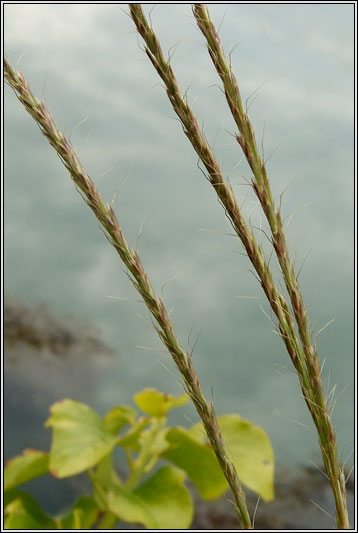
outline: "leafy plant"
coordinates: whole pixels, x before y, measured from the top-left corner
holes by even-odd
[[[190,526],[193,515],[193,505],[190,493],[185,485],[186,478],[190,480],[204,500],[209,500],[220,497],[228,490],[228,484],[207,440],[201,423],[189,428],[167,426],[167,415],[170,410],[181,406],[190,399],[186,394],[176,397],[162,393],[155,389],[146,389],[134,395],[134,402],[143,413],[139,414],[135,407],[123,405],[114,407],[102,418],[87,405],[68,399],[57,402],[50,409],[50,416],[45,424],[54,431],[50,453],[37,450],[25,450],[22,455],[11,459],[6,466],[4,479],[5,497],[5,529],[109,529],[119,521],[142,524],[149,529],[185,529]],[[231,452],[232,458],[243,483],[266,501],[273,499],[273,471],[274,467],[272,447],[263,429],[236,415],[223,415],[218,418],[219,425]],[[33,498],[18,488],[22,484],[48,473],[58,478],[66,478],[86,471],[93,486],[93,493],[79,498],[69,511],[54,517],[47,515]],[[114,463],[114,452],[118,447],[123,450],[127,460],[127,475],[119,474]]]

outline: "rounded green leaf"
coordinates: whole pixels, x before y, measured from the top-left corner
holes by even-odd
[[[108,494],[108,509],[122,520],[131,523],[141,523],[145,525],[147,529],[188,529],[192,521],[193,515],[193,505],[189,492],[183,485],[185,474],[181,471],[172,467],[164,467],[159,470],[144,483],[132,492],[128,492],[119,488],[113,491]]]
[[[272,447],[268,436],[262,428],[243,418],[238,415],[223,415],[218,417],[218,422],[228,450],[236,468],[240,481],[246,486],[261,496],[266,501],[271,501],[274,497],[274,489],[273,485],[274,477],[274,456]],[[191,427],[188,431],[191,437],[201,443],[208,442],[201,422]]]
[[[100,484],[107,489],[111,487],[112,485],[117,486],[123,486],[119,475],[113,465],[113,452],[106,456],[98,463],[96,467],[94,476],[92,479],[93,483],[95,479],[95,481]]]
[[[224,415],[218,417],[219,424],[227,447],[235,465],[240,481],[250,489],[260,495],[264,501],[271,501],[274,497],[274,489],[273,485],[274,471],[274,456],[272,446],[268,437],[263,428],[249,421],[242,418],[238,415]]]
[[[32,449],[27,449],[22,452],[22,455],[13,458],[7,461],[4,473],[4,490],[10,489],[47,473],[48,469],[49,456],[48,453]]]
[[[44,529],[53,530],[57,529],[55,521],[44,512],[33,497],[21,491],[16,490],[8,490],[6,498],[7,502],[4,506],[4,517],[5,515],[4,526],[5,529],[23,530],[39,530]]]
[[[165,394],[153,388],[147,388],[135,395],[134,400],[137,406],[145,412],[152,416],[165,416],[170,409],[182,406],[188,401],[189,397],[185,394],[175,397],[169,394]]]
[[[109,410],[104,419],[105,422],[111,431],[111,432],[115,434],[119,432],[125,425],[130,424],[132,425],[136,419],[137,413],[133,407],[129,406],[117,406]]]
[[[235,465],[239,479],[246,486],[258,494],[266,501],[272,500],[274,496],[273,480],[274,476],[274,457],[270,440],[262,428],[242,418],[238,415],[224,415],[217,418],[229,455]],[[171,446],[161,455],[179,467],[185,470],[192,481],[197,488],[202,498],[207,499],[217,498],[223,494],[228,488],[227,482],[218,464],[214,453],[209,445],[202,423],[198,423],[188,430],[181,428],[169,430],[167,434],[167,439]]]
[[[54,404],[50,409],[51,415],[45,425],[53,428],[53,438],[50,452],[49,471],[56,477],[62,478],[77,474],[93,466],[112,450],[117,440],[106,424],[91,408],[84,404],[66,399]]]
[[[204,442],[199,442],[192,437],[188,431],[183,428],[173,428],[168,431],[166,435],[166,439],[170,446],[160,455],[185,471],[193,483],[197,488],[201,497],[208,500],[220,497],[226,491],[228,487],[226,480],[219,466],[216,458],[210,446]]]
[[[99,519],[101,512],[93,498],[89,496],[83,496],[77,500],[74,506],[66,513],[59,518],[61,525],[61,529],[83,529],[81,530],[91,529],[94,523]]]
[[[149,507],[137,495],[132,492],[127,492],[120,487],[109,491],[106,497],[107,509],[115,515],[121,520],[129,523],[142,524],[149,529],[158,529],[155,519]]]

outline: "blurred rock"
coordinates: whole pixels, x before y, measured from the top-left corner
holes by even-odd
[[[5,296],[4,303],[4,340],[8,348],[23,344],[37,349],[41,351],[47,350],[53,354],[61,356],[70,354],[74,355],[73,351],[82,352],[87,349],[94,353],[97,349],[102,353],[110,353],[109,349],[100,341],[100,332],[91,324],[81,322],[78,317],[69,316],[65,318],[58,317],[44,305],[29,306],[10,296]]]
[[[61,318],[44,306],[29,306],[7,295],[4,302],[4,444],[5,459],[20,453],[25,448],[31,447],[47,449],[50,443],[50,431],[44,429],[43,425],[48,416],[48,410],[51,404],[66,397],[79,401],[94,405],[97,384],[103,372],[109,369],[113,358],[111,350],[101,342],[98,330],[91,324],[82,322],[74,316]]]
[[[312,468],[299,470],[294,476],[290,472],[282,470],[276,474],[275,485],[275,498],[272,502],[266,503],[261,500],[258,503],[258,496],[249,491],[245,490],[247,497],[247,503],[251,516],[255,516],[255,529],[262,530],[301,530],[319,529],[323,530],[336,529],[334,500],[327,478],[318,469]],[[227,498],[232,497],[227,493],[226,498],[210,502],[197,499],[195,507],[195,516],[191,529],[198,530],[222,530],[239,529],[235,512]],[[347,485],[349,514],[353,522],[354,516],[354,483],[351,475]]]

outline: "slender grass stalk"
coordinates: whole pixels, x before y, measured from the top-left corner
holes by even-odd
[[[8,61],[4,58],[4,76],[6,81],[14,91],[17,97],[38,125],[41,131],[55,150],[68,171],[77,189],[98,220],[107,239],[117,252],[128,270],[129,277],[155,321],[154,327],[162,341],[171,355],[183,378],[185,388],[197,411],[204,425],[210,443],[234,496],[236,504],[234,506],[243,529],[252,529],[249,513],[246,506],[245,496],[238,478],[234,465],[230,459],[222,436],[219,427],[213,404],[206,400],[200,386],[199,380],[189,354],[181,348],[172,323],[162,301],[155,293],[136,250],[132,250],[128,247],[112,206],[104,203],[92,180],[83,167],[70,143],[57,127],[52,116],[43,101],[39,101],[33,94],[22,73],[14,70]]]
[[[285,299],[276,288],[272,275],[261,248],[258,244],[253,233],[244,220],[231,186],[228,182],[224,181],[219,165],[186,99],[181,92],[180,88],[169,61],[165,59],[159,42],[153,29],[149,24],[143,12],[140,4],[129,4],[130,13],[138,31],[146,43],[145,51],[159,75],[165,84],[168,97],[183,126],[183,130],[208,172],[208,179],[214,188],[230,222],[240,238],[251,261],[260,279],[261,284],[269,302],[278,320],[279,331],[293,362],[301,377],[305,398],[309,392],[309,381],[304,364],[304,355],[301,350],[292,319],[290,310]]]
[[[335,434],[322,384],[320,363],[316,347],[311,339],[308,316],[296,275],[294,266],[289,256],[280,210],[275,205],[264,161],[259,154],[253,128],[248,115],[243,107],[237,80],[231,65],[227,62],[219,36],[209,14],[207,7],[203,4],[193,4],[193,12],[199,28],[205,37],[210,57],[222,82],[227,102],[238,130],[236,138],[253,173],[252,186],[259,200],[270,227],[272,238],[272,244],[276,254],[290,299],[296,321],[305,359],[305,363],[309,377],[313,400],[311,413],[318,432],[320,446],[325,467],[330,481],[336,504],[336,514],[337,524],[340,529],[349,528],[346,499],[345,476],[339,465]]]
[[[139,4],[129,4],[129,11],[138,31],[146,44],[145,51],[164,83],[168,97],[182,124],[184,132],[207,170],[209,180],[215,189],[219,199],[225,209],[227,217],[241,240],[252,263],[260,279],[260,283],[277,318],[279,332],[297,372],[305,401],[317,429],[323,459],[335,498],[337,523],[339,528],[349,528],[346,501],[345,478],[339,466],[335,435],[322,385],[320,364],[316,350],[310,339],[307,315],[292,264],[289,259],[282,221],[279,211],[275,208],[264,164],[259,155],[252,126],[242,106],[238,86],[231,69],[227,64],[215,30],[203,5],[199,4],[194,5],[193,10],[200,28],[207,37],[209,52],[224,84],[229,106],[241,132],[237,137],[254,175],[253,186],[262,204],[273,234],[273,244],[279,260],[293,308],[293,315],[285,299],[277,289],[261,248],[257,243],[254,235],[247,225],[242,215],[230,184],[224,181],[220,168],[191,109],[181,91],[169,61],[165,59],[158,39],[153,29],[147,20]],[[299,341],[293,321],[293,316],[297,321],[300,339]]]

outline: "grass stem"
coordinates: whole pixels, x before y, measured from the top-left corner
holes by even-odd
[[[280,213],[275,207],[267,174],[264,163],[259,154],[252,125],[246,112],[243,107],[237,82],[230,65],[228,65],[216,30],[210,19],[207,8],[202,4],[193,4],[193,12],[197,23],[207,40],[208,50],[215,67],[223,83],[227,101],[239,131],[236,137],[244,153],[253,174],[252,185],[259,199],[271,229],[273,246],[277,255],[292,307],[290,308],[285,298],[276,287],[269,267],[262,250],[244,219],[231,186],[224,178],[212,151],[189,105],[186,97],[182,93],[169,60],[165,58],[158,39],[153,28],[146,18],[140,4],[129,4],[129,10],[138,32],[145,42],[145,52],[164,83],[168,97],[181,122],[183,130],[206,169],[209,181],[213,186],[231,224],[241,241],[257,273],[262,287],[270,305],[278,320],[278,330],[297,373],[304,398],[318,432],[322,456],[335,498],[337,526],[342,529],[349,528],[347,509],[344,473],[339,466],[335,433],[323,389],[320,363],[316,349],[310,338],[307,315],[293,265],[289,258],[287,246]],[[299,329],[296,333],[295,321]]]
[[[329,478],[335,499],[337,524],[339,529],[349,528],[346,501],[346,495],[344,475],[339,465],[335,434],[325,395],[323,389],[321,374],[321,367],[315,344],[311,340],[308,316],[299,285],[294,266],[290,258],[280,211],[275,205],[264,161],[259,154],[253,128],[247,112],[243,108],[238,83],[231,65],[227,62],[219,36],[209,14],[207,7],[203,4],[194,4],[192,9],[198,26],[206,40],[209,55],[222,82],[227,102],[238,130],[236,138],[252,171],[252,186],[260,203],[269,225],[272,237],[271,241],[277,257],[295,318],[304,355],[304,362],[309,380],[313,408],[310,411],[319,435],[319,442],[326,471]]]
[[[245,497],[234,465],[230,458],[219,427],[213,404],[205,399],[193,364],[189,354],[181,348],[172,323],[161,299],[156,295],[136,250],[129,249],[113,209],[109,204],[105,204],[92,180],[83,167],[75,151],[68,140],[57,127],[53,118],[43,101],[39,101],[33,94],[23,74],[14,70],[5,57],[4,62],[4,76],[6,81],[13,90],[19,100],[38,125],[41,131],[55,150],[69,173],[77,189],[98,220],[109,242],[115,249],[128,270],[129,276],[134,286],[144,301],[155,322],[154,327],[162,341],[171,355],[183,378],[185,388],[197,411],[203,423],[210,443],[235,498],[235,509],[243,529],[251,529],[251,521],[246,505]]]

